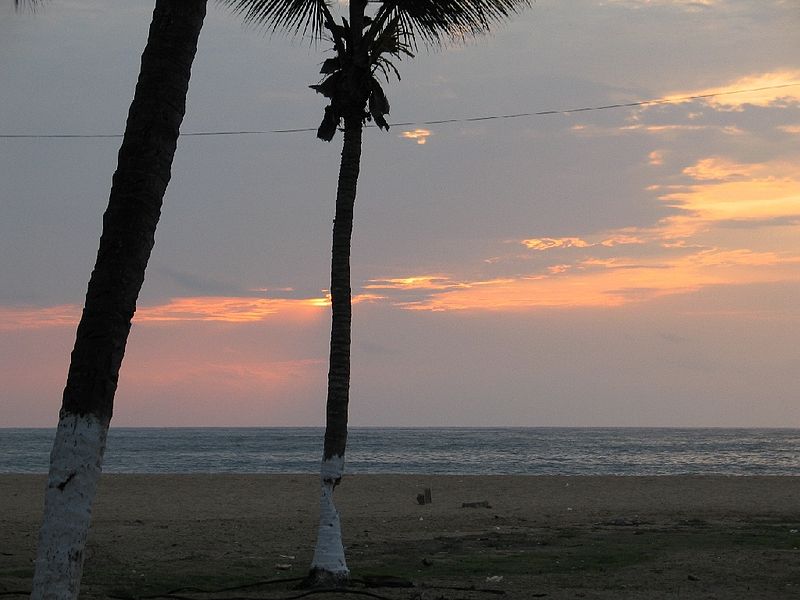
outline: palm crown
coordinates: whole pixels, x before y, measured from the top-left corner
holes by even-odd
[[[328,0],[219,0],[244,16],[245,21],[295,33],[311,34],[313,39],[330,39],[336,55],[324,61],[321,70],[323,81],[311,87],[330,101],[318,131],[319,138],[330,142],[341,122],[373,120],[381,128],[388,129],[389,102],[379,80],[379,74],[387,79],[393,72],[399,79],[399,72],[391,60],[413,55],[419,41],[428,46],[439,45],[448,40],[459,40],[489,31],[491,25],[508,17],[520,8],[529,4],[528,0],[350,0],[350,19],[342,18],[341,24],[337,23],[330,9]],[[375,5],[370,16],[366,14],[369,4]]]
[[[378,5],[374,18],[385,22],[398,15],[407,31],[427,42],[437,42],[444,38],[458,38],[487,32],[491,25],[507,18],[521,7],[530,5],[530,0],[360,0],[364,5],[373,4]],[[247,22],[262,24],[274,29],[284,28],[296,32],[310,32],[313,36],[320,38],[326,23],[332,19],[329,7],[330,0],[219,0],[243,15]],[[358,0],[353,0],[350,4],[359,4]]]

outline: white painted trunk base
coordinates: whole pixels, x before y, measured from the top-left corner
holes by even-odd
[[[320,517],[317,540],[311,567],[312,571],[319,570],[331,575],[337,579],[346,579],[349,575],[349,569],[347,568],[341,532],[340,518],[333,501],[334,488],[343,475],[344,457],[336,456],[322,462],[321,473]]]
[[[101,471],[102,458],[105,448],[108,425],[89,415],[65,414],[60,418],[51,455],[50,471],[45,496],[44,516],[39,535],[31,600],[75,600],[78,596],[83,564],[83,555],[90,524],[92,505]]]

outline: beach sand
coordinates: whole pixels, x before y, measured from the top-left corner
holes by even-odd
[[[336,493],[355,589],[363,595],[317,594],[310,598],[374,597],[431,600],[492,598],[605,599],[797,599],[800,591],[800,477],[581,477],[356,475],[346,477]],[[153,596],[186,587],[216,590],[271,580],[302,577],[307,572],[316,535],[317,477],[305,475],[104,475],[95,507],[82,588],[82,598]],[[0,475],[0,592],[29,589],[45,479],[40,475]],[[290,582],[223,591],[212,595],[183,589],[172,596],[186,598],[288,598],[300,595]],[[394,576],[414,583],[414,588],[364,587],[363,580],[377,576]],[[430,487],[433,503],[421,506],[415,497]],[[491,507],[461,508],[464,503],[485,501]]]

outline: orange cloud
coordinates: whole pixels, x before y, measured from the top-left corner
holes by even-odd
[[[138,308],[133,321],[143,324],[148,323],[189,321],[210,321],[234,323],[245,323],[262,321],[280,312],[291,312],[295,314],[309,314],[321,306],[326,306],[330,303],[327,298],[293,299],[270,299],[239,297],[189,297],[172,299],[166,304]]]
[[[573,266],[568,264],[560,264],[556,265],[552,265],[547,268],[548,273],[554,275],[567,272]]]
[[[413,130],[405,131],[400,135],[401,138],[416,140],[417,144],[422,145],[426,144],[427,140],[432,134],[431,130],[423,129],[417,129]]]
[[[645,131],[649,133],[662,133],[686,131],[699,131],[708,129],[713,127],[702,125],[656,125],[632,124],[620,128],[621,131]]]
[[[648,164],[655,166],[659,166],[664,164],[664,155],[665,155],[664,151],[656,150],[649,153],[648,158]]]
[[[660,198],[669,205],[689,213],[672,219],[672,223],[694,223],[699,228],[705,228],[717,221],[760,221],[785,217],[800,217],[800,166],[794,163],[775,161],[769,163],[739,164],[716,156],[699,161],[695,164],[682,171],[700,183],[664,195]]]
[[[644,243],[640,237],[626,233],[634,230],[619,230],[621,231],[598,242],[589,242],[580,238],[575,237],[555,238],[535,238],[522,240],[521,243],[528,248],[533,250],[542,251],[565,248],[590,248],[598,246],[611,247],[620,245],[637,244]]]
[[[80,318],[81,310],[77,305],[60,305],[51,307],[0,307],[0,330],[6,330],[39,329],[53,327],[76,327]]]
[[[641,244],[646,243],[644,239],[638,235],[634,235],[628,232],[636,232],[636,229],[622,229],[617,233],[599,242],[599,246],[610,247],[624,245]]]
[[[298,299],[271,299],[240,297],[186,297],[172,299],[164,304],[138,307],[133,320],[138,324],[151,324],[185,322],[201,322],[250,323],[263,321],[279,314],[283,317],[306,318],[319,315],[319,308],[330,306],[329,297]],[[52,307],[0,307],[0,330],[16,330],[66,326],[77,327],[82,308],[77,305],[60,305]],[[377,298],[373,295],[354,296],[353,303]]]
[[[579,126],[575,126],[570,129],[585,137],[604,137],[643,132],[653,134],[678,134],[684,132],[713,131],[732,136],[740,136],[746,133],[743,129],[734,125],[697,125],[681,124],[651,125],[635,122],[639,119],[635,114],[631,119],[634,123],[619,127]],[[650,157],[650,164],[658,164],[658,155]],[[643,110],[650,106],[655,106],[655,103],[650,105],[644,105]],[[656,162],[652,162],[654,158]]]
[[[712,107],[722,110],[741,110],[745,105],[766,106],[772,106],[787,102],[794,103],[800,102],[800,70],[792,70],[788,69],[744,76],[721,86],[704,88],[674,93],[664,99],[673,102],[682,102],[684,98],[696,96],[710,96],[703,101]],[[754,90],[744,92],[739,90]]]
[[[331,307],[330,293],[320,297],[295,299],[282,298],[274,299],[243,297],[189,297],[172,299],[166,304],[139,308],[134,318],[135,323],[148,324],[166,322],[171,323],[185,321],[208,322],[247,323],[263,321],[279,314],[284,318],[309,318],[319,315],[319,309]],[[354,294],[351,300],[353,304],[380,300],[382,296],[371,294]]]
[[[171,324],[185,322],[211,322],[241,324],[262,322],[279,315],[283,319],[291,318],[305,320],[322,314],[319,308],[330,308],[330,294],[321,297],[296,299],[272,299],[245,297],[188,297],[174,298],[163,304],[138,307],[133,320],[137,325]],[[17,330],[67,326],[77,327],[82,309],[77,305],[60,305],[52,307],[0,307],[0,330]],[[353,295],[352,304],[378,301],[385,298],[381,295],[366,293]]]
[[[696,180],[724,180],[735,178],[754,177],[759,171],[763,171],[762,165],[745,165],[738,163],[719,157],[710,157],[699,161],[695,164],[689,167],[684,168],[682,172]]]
[[[421,275],[402,278],[377,279],[371,280],[364,286],[364,289],[406,290],[429,289],[448,289],[461,285],[452,281],[447,275]]]
[[[535,238],[522,240],[522,244],[528,248],[534,250],[543,251],[558,248],[581,248],[590,247],[589,243],[579,238],[573,237],[567,237],[565,238]]]
[[[543,308],[613,307],[650,300],[668,295],[693,292],[709,285],[722,285],[734,283],[765,283],[797,278],[800,274],[800,258],[787,259],[775,253],[740,250],[708,249],[666,260],[651,261],[633,258],[589,259],[567,268],[563,265],[546,275],[498,280],[437,292],[424,299],[402,305],[405,309],[437,311],[470,310],[521,310]]]
[[[794,217],[800,216],[800,185],[794,181],[777,180],[768,181],[725,182],[714,186],[691,186],[687,192],[669,194],[663,198],[674,206],[693,212],[695,220],[710,221],[739,220],[762,220],[772,218],[789,216]]]

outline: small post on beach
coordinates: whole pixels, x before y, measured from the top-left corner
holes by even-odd
[[[417,500],[418,504],[423,505],[432,503],[431,488],[424,488],[423,493],[417,495]]]

